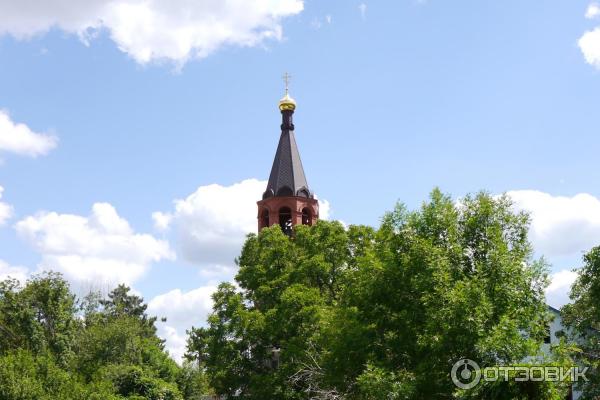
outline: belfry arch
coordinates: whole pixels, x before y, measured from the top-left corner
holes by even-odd
[[[259,229],[270,226],[270,213],[268,209],[267,208],[263,208],[259,216]]]
[[[305,225],[312,225],[312,215],[311,211],[308,207],[304,207],[302,210],[302,224]]]
[[[292,210],[288,207],[281,207],[279,210],[279,224],[282,231],[283,232],[288,235],[291,235],[293,228]]]

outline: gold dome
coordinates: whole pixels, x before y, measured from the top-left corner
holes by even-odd
[[[282,111],[290,110],[288,111],[294,111],[296,107],[296,103],[294,99],[290,97],[287,91],[284,97],[279,101],[279,109]]]

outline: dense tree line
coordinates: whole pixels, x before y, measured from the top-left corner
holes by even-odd
[[[115,400],[119,399],[140,400],[168,400],[201,399],[207,390],[206,381],[201,369],[189,363],[179,367],[164,350],[163,343],[156,335],[155,318],[146,315],[146,306],[141,298],[131,294],[128,287],[120,286],[113,290],[105,300],[93,292],[79,302],[70,291],[68,285],[58,274],[48,273],[31,278],[22,288],[18,281],[9,279],[0,283],[0,400]]]
[[[522,364],[534,359],[557,365],[570,365],[570,358],[560,347],[547,355],[540,350],[550,318],[543,293],[549,282],[545,260],[534,260],[527,236],[529,221],[527,214],[515,212],[507,197],[496,198],[483,193],[456,201],[436,190],[418,211],[409,212],[401,205],[385,215],[378,230],[365,226],[344,226],[338,222],[319,221],[314,227],[297,226],[291,240],[276,226],[249,236],[238,259],[239,269],[235,284],[222,284],[214,297],[215,305],[206,327],[193,329],[190,336],[188,358],[204,365],[211,385],[217,393],[242,399],[374,399],[565,399],[568,385],[549,382],[500,382],[483,384],[472,390],[458,390],[449,378],[453,362],[466,358],[476,360],[481,366]]]
[[[156,317],[147,315],[145,302],[124,286],[117,287],[105,299],[95,292],[77,300],[62,277],[51,272],[33,277],[23,285],[11,278],[0,283],[0,400],[100,399],[161,400],[203,399],[212,393],[242,400],[332,400],[433,399],[564,400],[569,383],[500,381],[481,384],[469,391],[456,388],[449,377],[453,363],[466,357],[484,366],[540,364],[570,366],[575,362],[591,366],[589,385],[584,388],[586,400],[600,396],[600,247],[587,254],[571,296],[573,303],[562,310],[568,328],[560,344],[547,353],[541,350],[550,319],[543,292],[548,284],[548,267],[543,259],[535,260],[527,235],[529,220],[527,214],[515,212],[509,199],[482,193],[456,201],[436,190],[419,210],[409,212],[401,204],[383,217],[380,227],[344,226],[338,222],[319,221],[314,227],[297,226],[290,238],[276,226],[248,236],[238,260],[239,269],[235,284],[223,283],[213,297],[215,306],[204,327],[190,329],[185,363],[179,365],[170,358],[156,332]]]

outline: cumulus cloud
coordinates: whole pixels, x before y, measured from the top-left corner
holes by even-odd
[[[13,208],[9,204],[2,202],[0,202],[0,226],[4,225],[8,219],[12,217],[13,212]],[[4,189],[1,185],[0,188],[0,199],[1,201]]]
[[[159,240],[148,234],[136,234],[125,219],[119,216],[112,205],[105,203],[97,203],[93,205],[91,214],[86,217],[77,215],[42,212],[19,221],[15,227],[19,236],[31,244],[42,256],[39,270],[53,270],[61,272],[71,281],[101,285],[113,285],[121,283],[131,284],[148,270],[151,263],[174,257],[167,241]]]
[[[46,154],[51,150],[55,148],[57,144],[57,138],[51,135],[38,133],[33,132],[27,125],[20,123],[13,123],[8,112],[4,110],[0,110],[0,151],[10,152],[15,154],[35,157]]]
[[[587,63],[599,69],[600,69],[600,26],[592,30],[587,31],[582,35],[578,41],[578,45],[584,56]],[[589,5],[585,16],[589,19],[599,18],[600,14],[600,5],[594,2]]]
[[[119,48],[140,63],[144,64],[154,60],[167,59],[182,63],[191,58],[204,57],[225,45],[256,46],[269,39],[282,40],[281,19],[300,13],[304,8],[303,0],[230,0],[226,1],[204,0],[173,0],[169,1],[151,0],[22,0],[0,2],[0,33],[9,34],[17,38],[26,38],[44,33],[53,28],[77,35],[86,44],[102,31],[106,31]]]
[[[559,308],[566,304],[570,301],[569,296],[570,288],[577,278],[577,273],[569,270],[562,270],[551,275],[551,282],[546,291],[546,299],[548,304],[555,308]]]
[[[592,247],[600,244],[600,199],[588,194],[582,193],[571,197],[555,196],[538,191],[528,190],[512,191],[507,193],[514,201],[516,207],[529,212],[532,218],[530,232],[530,237],[536,250],[548,256],[580,255]]]
[[[587,63],[595,67],[600,69],[600,27],[590,31],[588,31],[579,39],[578,44],[582,52]]]
[[[232,265],[241,248],[247,234],[257,231],[257,200],[261,199],[268,182],[255,179],[250,179],[228,186],[214,184],[200,187],[185,199],[175,200],[175,211],[169,213],[155,212],[153,216],[155,227],[162,229],[172,228],[176,237],[178,248],[183,258],[190,262],[204,266],[224,268]],[[329,216],[330,204],[326,201],[320,201],[320,217],[326,220]]]
[[[152,218],[154,222],[154,226],[156,230],[162,231],[166,231],[168,230],[171,223],[172,217],[171,215],[160,212],[155,212],[152,214]]]
[[[25,282],[28,276],[28,272],[27,268],[23,267],[16,266],[12,266],[0,259],[0,281],[7,280],[5,279],[11,278],[16,279],[22,283],[26,283]]]
[[[166,340],[166,346],[174,360],[180,361],[185,352],[186,346],[186,330],[188,330],[193,326],[197,327],[205,324],[208,315],[211,311],[213,302],[211,297],[217,288],[213,286],[204,286],[187,292],[182,292],[179,288],[164,294],[159,295],[152,299],[148,304],[148,311],[150,315],[155,315],[159,317],[166,317],[168,321],[158,323],[158,332],[161,337]]]
[[[223,186],[215,184],[200,187],[193,193],[186,198],[175,201],[175,210],[171,213],[154,213],[155,225],[160,226],[162,222],[170,221],[170,225],[174,230],[179,250],[183,258],[193,263],[204,264],[231,265],[240,249],[246,235],[256,231],[257,218],[256,201],[260,199],[267,183],[252,178],[230,186]]]
[[[317,195],[316,197],[319,203],[319,218],[322,220],[329,220],[331,211],[331,206],[329,202],[330,201],[318,199]]]
[[[585,17],[588,19],[592,19],[596,18],[600,16],[600,6],[599,4],[594,2],[589,5],[586,11]]]

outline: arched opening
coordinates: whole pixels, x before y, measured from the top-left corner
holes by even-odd
[[[293,232],[292,215],[291,209],[288,207],[282,207],[279,211],[279,222],[281,229],[286,235],[291,236],[292,232]]]
[[[306,207],[302,209],[302,224],[305,225],[312,225],[312,215],[309,208],[307,207]]]
[[[268,227],[270,226],[269,215],[269,210],[267,209],[263,209],[263,210],[261,213],[261,228]]]

